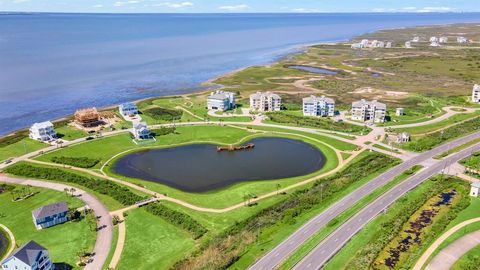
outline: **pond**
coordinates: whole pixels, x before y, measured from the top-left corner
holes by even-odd
[[[0,259],[1,259],[3,255],[7,252],[8,244],[9,244],[9,240],[7,236],[3,230],[1,228],[0,231]]]
[[[338,72],[333,70],[316,67],[301,65],[291,65],[287,68],[303,71],[304,71],[312,73],[321,74],[332,75],[336,75],[340,73]]]
[[[217,152],[217,146],[212,144],[196,144],[163,149],[153,149],[132,153],[122,157],[113,165],[112,170],[117,174],[125,176],[164,184],[188,192],[205,192],[226,187],[238,182],[258,180],[272,180],[304,175],[320,170],[324,166],[326,159],[322,152],[313,146],[301,141],[283,138],[269,138],[257,138],[247,142],[256,145],[253,149],[234,151],[227,151]]]

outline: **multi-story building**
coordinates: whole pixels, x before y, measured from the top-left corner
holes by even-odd
[[[332,117],[335,113],[335,102],[333,99],[323,96],[319,97],[312,95],[312,96],[304,98],[303,99],[303,112],[304,116],[320,116],[324,117],[328,116]]]
[[[410,41],[406,41],[408,42],[405,42],[405,48],[412,48],[411,42]]]
[[[457,43],[459,43],[463,44],[468,43],[468,39],[464,37],[460,36],[458,37],[457,38]]]
[[[84,127],[93,127],[98,125],[101,124],[100,119],[100,115],[97,109],[95,108],[89,108],[85,109],[77,110],[74,115],[74,119],[77,124]]]
[[[42,229],[54,226],[60,224],[65,223],[68,219],[68,207],[66,202],[59,202],[49,205],[43,206],[32,211],[33,221],[37,229]]]
[[[448,37],[444,36],[442,36],[440,37],[438,42],[441,43],[447,43],[448,41]]]
[[[386,105],[375,100],[371,101],[367,101],[363,99],[361,101],[353,102],[352,105],[352,120],[356,120],[360,121],[380,123],[385,122],[386,110]]]
[[[124,103],[119,106],[119,110],[122,115],[127,116],[132,116],[138,114],[138,108],[135,104],[128,102],[126,103]]]
[[[280,111],[281,109],[281,98],[279,95],[269,92],[257,92],[257,93],[250,95],[250,108],[255,111]]]
[[[431,37],[430,37],[429,41],[432,42],[438,42],[438,38],[434,36],[433,36]]]
[[[48,250],[42,246],[33,241],[28,242],[28,243],[21,247],[3,261],[1,265],[3,270],[53,270],[54,266],[49,257]]]
[[[235,103],[235,94],[231,92],[221,91],[215,91],[217,92],[213,92],[208,96],[207,101],[207,108],[210,110],[217,110],[224,111],[232,109],[234,109],[236,104]]]
[[[472,90],[472,101],[476,103],[480,103],[480,86],[479,84],[475,84]]]
[[[137,122],[133,124],[133,126],[132,133],[135,138],[135,139],[140,140],[147,139],[151,139],[152,137],[152,135],[148,128],[147,124],[144,122]]]
[[[47,122],[36,123],[31,126],[29,130],[29,137],[32,139],[44,142],[46,142],[54,140],[57,138],[57,134],[54,130],[54,125],[49,121],[45,121]]]

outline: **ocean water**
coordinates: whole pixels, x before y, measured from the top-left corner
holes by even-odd
[[[35,122],[53,119],[73,113],[77,108],[93,106],[101,107],[126,101],[155,96],[186,93],[199,90],[201,82],[245,66],[268,63],[299,49],[300,45],[319,42],[345,40],[362,33],[381,29],[433,24],[464,22],[480,22],[480,13],[432,14],[118,14],[0,14],[0,106],[2,110],[0,117],[0,135],[28,126]]]

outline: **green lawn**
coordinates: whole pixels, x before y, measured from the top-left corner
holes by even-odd
[[[60,138],[69,141],[88,136],[88,133],[84,131],[68,125],[63,125],[59,127],[55,127],[55,130]]]
[[[50,190],[35,188],[31,190],[37,193],[33,196],[23,201],[15,202],[11,201],[12,195],[8,192],[0,194],[0,222],[9,228],[13,233],[16,239],[17,246],[21,246],[31,240],[35,241],[47,248],[54,263],[66,263],[77,269],[76,264],[78,259],[77,252],[84,250],[89,251],[93,250],[96,237],[96,233],[89,228],[86,218],[79,222],[69,222],[49,228],[37,231],[32,221],[31,211],[44,205],[60,201],[66,201],[71,209],[83,206],[83,203],[78,199],[68,196],[63,192],[59,192]]]
[[[21,156],[27,153],[36,151],[49,146],[48,144],[43,143],[33,140],[29,138],[26,138],[14,143],[1,148],[0,149],[0,162],[1,162],[9,158],[11,158]]]
[[[195,247],[195,242],[188,233],[166,222],[162,219],[147,212],[140,208],[128,212],[126,219],[126,240],[121,259],[117,269],[121,270],[140,269],[168,269],[177,261],[181,259],[189,251]]]

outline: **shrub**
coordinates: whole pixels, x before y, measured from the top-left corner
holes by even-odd
[[[85,157],[69,157],[61,156],[59,157],[55,156],[51,158],[52,162],[60,164],[64,164],[83,168],[91,168],[95,166],[99,161],[98,159],[93,159]]]
[[[111,197],[117,201],[124,205],[132,205],[136,202],[145,199],[145,198],[132,192],[127,188],[110,181],[83,176],[57,168],[51,168],[34,166],[27,164],[16,164],[6,168],[5,172],[14,175],[49,180],[66,182],[80,185],[97,192]]]
[[[188,215],[178,211],[169,208],[164,205],[159,203],[151,204],[144,207],[148,212],[152,214],[160,217],[170,223],[187,231],[191,233],[194,239],[197,239],[203,236],[208,230],[195,220]]]

